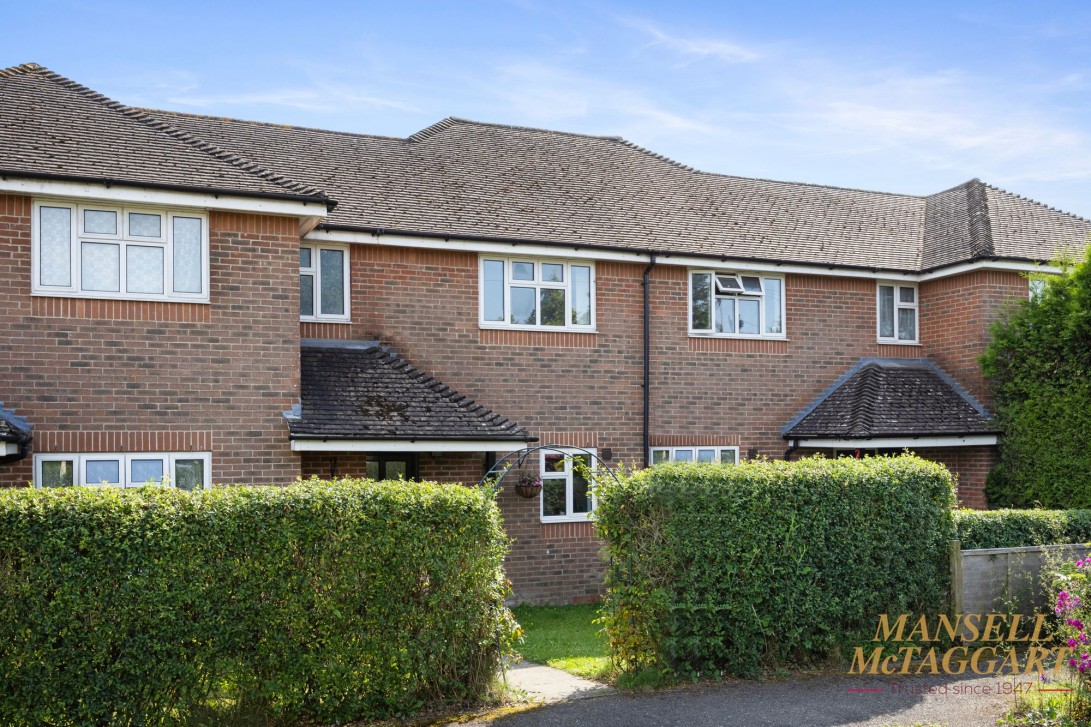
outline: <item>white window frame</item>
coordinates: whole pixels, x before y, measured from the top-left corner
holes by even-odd
[[[158,301],[205,303],[210,302],[210,249],[208,215],[205,210],[198,210],[95,203],[52,199],[34,199],[32,207],[32,238],[31,293],[36,296],[88,298],[93,299]],[[70,278],[67,286],[41,284],[41,210],[44,206],[69,209],[71,224],[70,255]],[[201,250],[201,293],[174,292],[174,218],[192,218],[200,220],[202,229]],[[94,291],[82,289],[81,271],[82,242],[115,244],[119,246],[119,291]],[[126,249],[130,246],[163,248],[163,293],[127,293],[126,267]],[[162,224],[160,237],[133,237],[128,234],[129,213],[160,215]],[[115,212],[119,218],[116,234],[84,233],[85,212],[89,210]]]
[[[595,261],[529,256],[519,256],[507,257],[482,254],[479,258],[479,327],[483,329],[500,329],[542,331],[597,332],[597,317],[596,295],[597,286]],[[540,289],[561,289],[565,291],[565,326],[544,325],[539,323],[532,325],[510,323],[512,311],[511,304],[511,287],[527,287],[536,289],[536,311],[539,321],[541,317]],[[505,322],[485,320],[485,261],[498,261],[504,263],[504,290]],[[590,325],[579,325],[571,323],[572,300],[572,277],[571,270],[573,266],[590,268]],[[558,264],[564,266],[564,283],[542,282],[542,264]],[[513,280],[511,272],[514,263],[534,263],[535,276],[533,281]]]
[[[1028,300],[1035,301],[1040,300],[1044,292],[1047,282],[1047,280],[1043,277],[1028,277]]]
[[[655,456],[657,452],[667,452],[666,462],[677,462],[676,456],[678,451],[689,451],[692,459],[682,461],[698,462],[699,451],[711,451],[715,453],[713,463],[739,464],[740,458],[740,446],[701,445],[685,446],[658,446],[649,448],[649,464],[655,464]],[[724,463],[723,452],[732,452],[732,459]]]
[[[89,462],[104,461],[118,461],[120,482],[116,483],[105,483],[106,486],[119,487],[136,487],[148,485],[148,482],[131,482],[131,466],[133,460],[159,459],[164,462],[165,481],[151,484],[160,486],[173,487],[177,460],[201,460],[203,464],[204,478],[202,489],[208,489],[211,485],[211,452],[133,452],[129,453],[60,453],[38,454],[34,455],[34,486],[42,489],[42,463],[50,461],[68,461],[73,463],[73,486],[103,486],[102,482],[86,482],[86,467]]]
[[[921,324],[919,302],[919,291],[917,283],[906,283],[902,281],[887,281],[879,280],[876,285],[876,334],[878,342],[886,344],[909,345],[919,344]],[[881,333],[881,292],[883,287],[892,287],[894,291],[894,309],[893,313],[894,323],[893,337],[884,337]],[[915,321],[915,337],[911,339],[905,339],[899,338],[900,330],[899,310],[913,310]],[[910,289],[914,290],[913,303],[901,303],[900,289]]]
[[[687,328],[689,336],[696,337],[785,340],[787,336],[786,291],[785,276],[755,271],[734,271],[707,269],[687,269]],[[757,300],[759,309],[759,334],[746,334],[738,333],[739,306],[736,301],[736,332],[716,332],[715,327],[717,288],[716,275],[734,277],[741,281],[741,277],[757,277],[761,282],[762,293],[742,292],[735,294],[720,293],[718,297],[751,300]],[[710,296],[709,329],[698,329],[693,327],[693,286],[694,276],[702,274],[710,275]],[[769,278],[780,281],[780,295],[781,333],[766,333],[766,282]]]
[[[591,448],[578,449],[574,448],[559,447],[541,450],[539,460],[539,475],[542,479],[543,487],[539,496],[540,514],[540,522],[545,523],[570,522],[588,522],[595,511],[597,503],[594,493],[594,478],[593,473],[598,450]],[[588,513],[573,513],[573,470],[572,457],[586,456],[592,469],[592,475],[589,487],[590,507]],[[544,512],[545,488],[547,479],[558,480],[564,480],[566,491],[566,514],[546,516]],[[565,458],[565,473],[545,472],[546,454],[562,454]]]
[[[311,267],[304,267],[300,261],[300,276],[305,274],[313,276],[313,315],[307,316],[300,313],[300,320],[308,322],[351,322],[350,276],[350,250],[348,245],[317,243],[300,244],[300,250],[309,249],[311,253]],[[322,293],[321,282],[321,250],[335,250],[342,253],[343,267],[342,271],[344,310],[344,314],[321,314],[321,297]]]

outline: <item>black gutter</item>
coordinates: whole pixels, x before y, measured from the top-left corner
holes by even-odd
[[[651,252],[648,266],[644,269],[643,276],[643,452],[644,468],[650,466],[650,342],[651,334],[650,323],[650,273],[656,262],[656,254]]]
[[[101,177],[57,174],[0,169],[0,179],[19,178],[74,182],[101,185],[108,187],[116,186],[142,188],[167,191],[175,191],[233,197],[271,199],[320,203],[325,205],[328,212],[336,206],[337,202],[324,195],[308,195],[257,191],[253,192],[187,185],[178,185]]]
[[[786,440],[804,441],[816,439],[834,439],[846,441],[864,442],[876,439],[888,439],[893,438],[914,439],[940,437],[960,437],[990,435],[1002,436],[1003,432],[999,430],[978,430],[980,431],[957,432],[918,433],[888,433],[872,434],[864,436],[842,435],[831,434],[827,435],[798,435],[786,434],[781,436]]]
[[[785,452],[784,457],[784,461],[791,461],[791,455],[800,448],[799,439],[794,439],[791,444]]]
[[[29,454],[30,446],[34,438],[28,434],[21,437],[16,442],[19,446],[19,450],[16,454],[10,455],[0,456],[0,465],[4,465],[25,459]]]

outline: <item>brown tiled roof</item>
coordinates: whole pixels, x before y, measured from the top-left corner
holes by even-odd
[[[925,359],[882,359],[864,358],[807,408],[782,429],[785,439],[864,439],[880,437],[951,436],[999,433],[985,408],[935,364]]]
[[[316,341],[303,340],[301,348],[301,410],[297,416],[288,416],[289,431],[294,439],[348,439],[490,441],[533,441],[527,430],[460,394],[415,368],[394,354],[370,342]]]
[[[327,199],[320,188],[294,181],[280,171],[274,172],[232,150],[223,149],[137,109],[129,108],[34,63],[0,70],[0,174],[106,182],[118,184],[211,191],[238,195],[318,200]]]

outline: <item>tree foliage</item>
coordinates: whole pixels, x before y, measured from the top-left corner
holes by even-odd
[[[1063,275],[1044,277],[1041,293],[1013,308],[1007,316],[992,327],[992,342],[981,360],[984,373],[990,381],[998,422],[1004,433],[1000,447],[1000,463],[986,486],[990,505],[1005,507],[1091,508],[1091,247],[1083,261],[1062,263]]]

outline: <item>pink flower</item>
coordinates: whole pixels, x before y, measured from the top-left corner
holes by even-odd
[[[1067,639],[1067,644],[1069,648],[1075,648],[1077,644],[1077,643],[1076,639],[1072,638]]]

